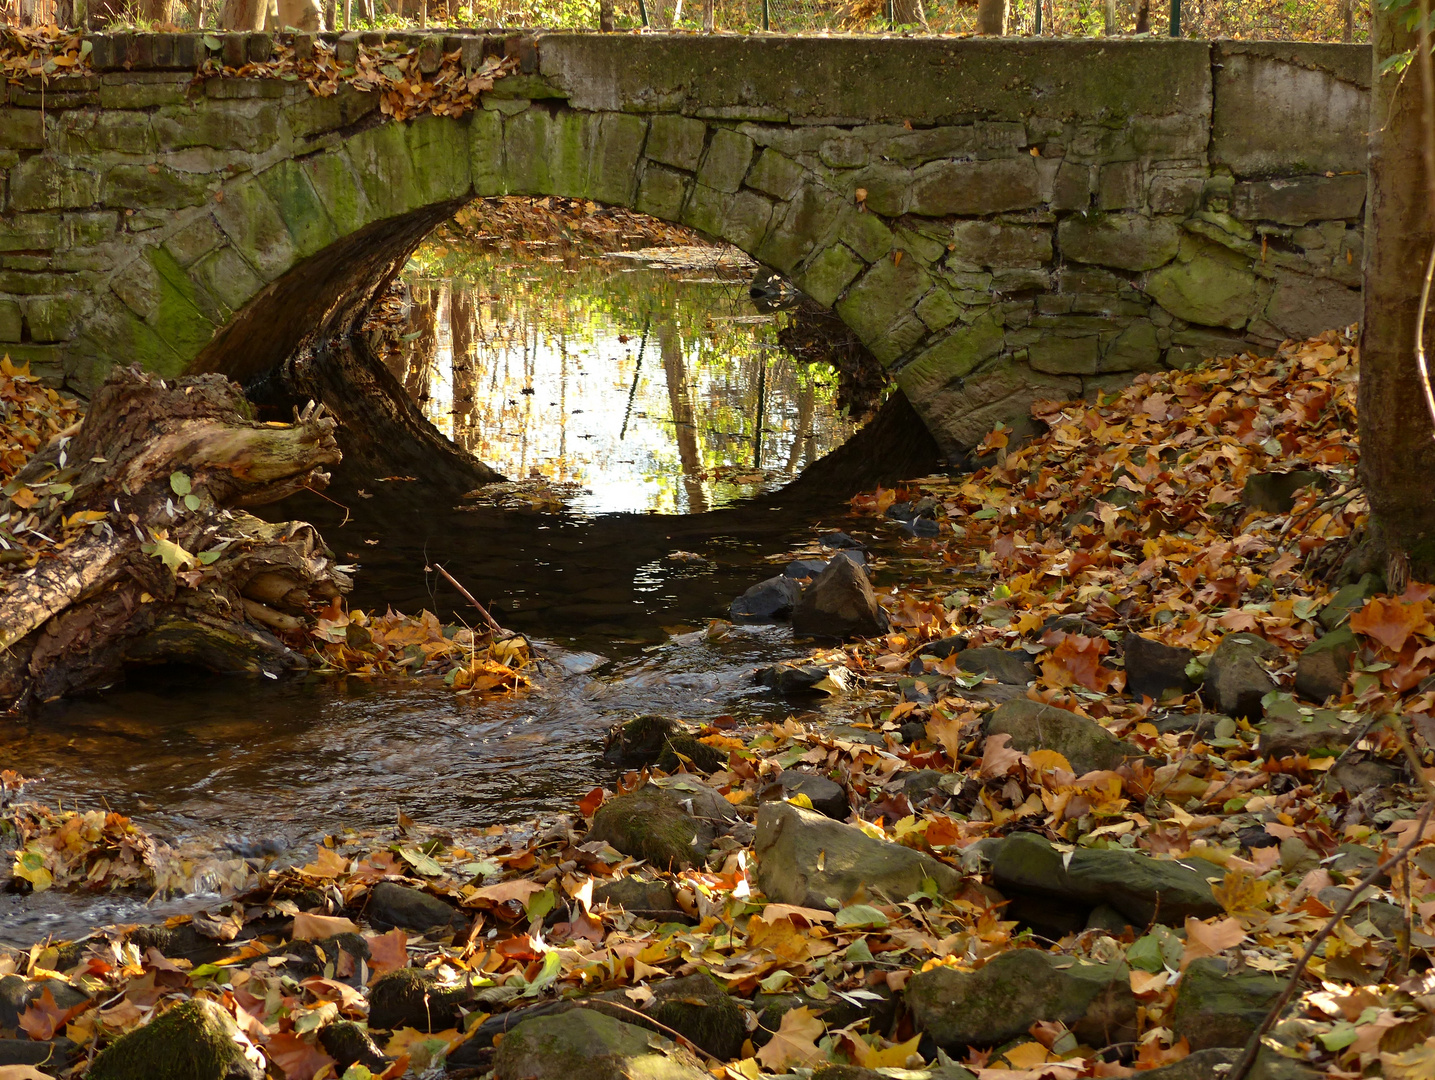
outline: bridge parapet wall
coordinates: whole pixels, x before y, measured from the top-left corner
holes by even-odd
[[[110,362],[136,360],[164,373],[213,368],[248,377],[279,361],[306,334],[350,310],[427,231],[466,199],[489,194],[559,194],[632,207],[733,242],[839,312],[887,366],[948,449],[971,446],[997,421],[1020,421],[1033,399],[1113,388],[1139,373],[1358,320],[1370,62],[1365,47],[1151,41],[959,41],[552,34],[531,38],[472,35],[413,37],[415,62],[458,51],[469,68],[499,50],[522,62],[466,115],[396,122],[379,111],[379,96],[350,88],[319,98],[301,81],[193,74],[209,45],[187,35],[95,35],[90,72],[7,89],[0,111],[0,349],[82,389]],[[264,35],[224,35],[218,49],[226,62],[267,59],[274,41]],[[352,56],[366,39],[350,34],[325,44]]]

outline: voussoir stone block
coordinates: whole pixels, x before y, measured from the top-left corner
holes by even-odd
[[[752,138],[727,128],[719,128],[714,132],[698,173],[698,183],[714,190],[727,193],[736,193],[743,182],[753,158],[755,146]]]
[[[916,170],[907,206],[909,212],[926,216],[977,216],[1031,209],[1041,203],[1040,181],[1035,159],[1026,153],[1015,157],[965,162],[937,162]]]
[[[1063,257],[1077,261],[1131,271],[1152,271],[1177,257],[1182,234],[1176,223],[1169,219],[1123,214],[1074,215],[1063,219],[1058,226],[1058,243]]]
[[[866,263],[849,248],[842,244],[834,244],[824,250],[809,262],[806,268],[797,274],[796,282],[801,289],[818,302],[830,308],[848,287],[866,267]]]
[[[292,240],[296,254],[300,259],[315,254],[339,238],[339,234],[313,184],[308,170],[301,161],[285,160],[259,174],[259,182],[276,205]],[[372,194],[382,194],[376,190]]]
[[[649,164],[644,171],[639,186],[635,207],[638,211],[666,221],[678,221],[691,184],[686,174]]]
[[[884,258],[871,267],[863,277],[849,289],[836,308],[843,321],[857,333],[879,359],[889,361],[898,355],[882,345],[899,319],[912,310],[917,302],[932,286],[931,276],[914,260],[906,259],[899,263],[893,258]]]
[[[764,148],[748,174],[746,182],[749,187],[784,201],[792,199],[796,195],[804,180],[806,172],[798,163],[770,148]]]
[[[702,155],[706,136],[706,125],[703,121],[670,114],[658,114],[652,118],[644,153],[650,160],[691,172],[696,170]]]
[[[223,190],[225,198],[214,205],[213,217],[232,243],[263,280],[270,281],[282,275],[298,260],[297,252],[277,202],[272,198],[258,178],[249,177],[226,186]]]

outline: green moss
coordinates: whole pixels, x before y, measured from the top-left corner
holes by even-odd
[[[414,968],[406,968],[381,976],[371,990],[369,1023],[372,1028],[390,1030],[408,1026],[424,1031],[438,1031],[455,1025],[460,1017],[460,1007],[471,1000],[471,991],[465,985],[440,989],[435,972]]]
[[[726,1060],[739,1057],[747,1035],[744,1012],[709,974],[697,973],[683,978],[659,983],[654,987],[656,1002],[647,1011],[656,1022],[679,1032],[700,1048],[720,1059]]]
[[[203,999],[192,999],[173,1008],[148,1024],[121,1037],[98,1056],[87,1075],[92,1080],[262,1080],[263,1071],[247,1059],[235,1039],[236,1029],[233,1020],[217,1003]]]
[[[691,734],[684,733],[671,736],[666,741],[657,762],[658,767],[667,772],[677,772],[681,764],[678,754],[687,759],[704,772],[713,772],[725,766],[727,758],[721,751],[700,741]]]
[[[199,293],[198,288],[168,251],[156,246],[146,252],[147,259],[157,272],[159,294],[156,308],[150,319],[150,325],[157,336],[187,361],[199,353],[210,341],[219,327],[204,314],[203,308],[209,304]]]
[[[698,822],[680,806],[675,798],[650,784],[636,792],[609,800],[595,814],[590,838],[605,841],[621,852],[647,861],[660,870],[680,869],[693,866],[697,859],[694,841],[700,830]]]

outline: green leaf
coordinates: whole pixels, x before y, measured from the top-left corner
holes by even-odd
[[[1148,934],[1134,942],[1127,950],[1127,961],[1133,967],[1153,974],[1162,970],[1164,966],[1160,940],[1153,934]]]
[[[875,958],[868,945],[865,938],[861,938],[848,947],[844,956],[845,961],[859,964],[875,962]]]
[[[27,850],[19,855],[14,864],[13,873],[15,877],[28,881],[35,892],[43,892],[53,885],[53,876],[45,866],[45,860],[42,853]]]
[[[535,996],[548,986],[555,982],[561,971],[561,957],[555,949],[545,954],[541,969],[523,992],[523,997],[531,997]]]
[[[843,908],[835,915],[835,926],[840,929],[869,928],[880,929],[889,926],[889,920],[885,914],[873,906],[862,904],[855,904]]]
[[[413,867],[416,872],[423,876],[434,877],[442,875],[443,870],[439,863],[416,849],[412,847],[398,846],[392,850]]]
[[[192,982],[206,979],[224,983],[229,983],[230,968],[216,964],[208,963],[197,966],[190,971],[189,976]]]
[[[93,50],[93,42],[89,40],[83,40],[80,46],[79,55],[82,60],[90,55]]]
[[[192,489],[192,484],[188,475],[182,472],[176,471],[170,475],[170,485],[172,490],[176,495],[183,496],[188,495]]]
[[[1334,1026],[1331,1031],[1319,1034],[1318,1037],[1327,1050],[1332,1052],[1339,1051],[1351,1045],[1358,1038],[1358,1030],[1355,1025],[1347,1021],[1341,1021]]]
[[[778,991],[794,978],[788,971],[779,969],[759,981],[759,985],[766,993],[773,993]]]
[[[999,509],[992,507],[988,507],[968,515],[972,520],[989,520],[999,517]]]
[[[206,48],[211,51],[216,52],[220,51],[222,47],[220,40],[212,35],[205,35],[202,40]]]
[[[198,497],[193,494],[186,494],[183,500],[187,509],[191,511],[197,511],[200,507],[201,503]]]
[[[551,889],[545,889],[530,895],[525,908],[529,922],[534,925],[539,925],[547,914],[554,909],[558,900]]]

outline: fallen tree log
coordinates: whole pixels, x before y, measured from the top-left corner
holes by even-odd
[[[97,392],[84,419],[54,438],[4,486],[0,502],[0,538],[8,549],[0,571],[0,706],[15,712],[31,704],[113,684],[132,664],[187,663],[217,672],[271,675],[305,668],[311,611],[349,591],[353,583],[314,529],[303,522],[268,523],[244,511],[329,482],[328,469],[340,461],[333,418],[311,403],[288,424],[256,422],[241,390],[221,375],[203,375],[170,382],[134,369],[114,371]]]

